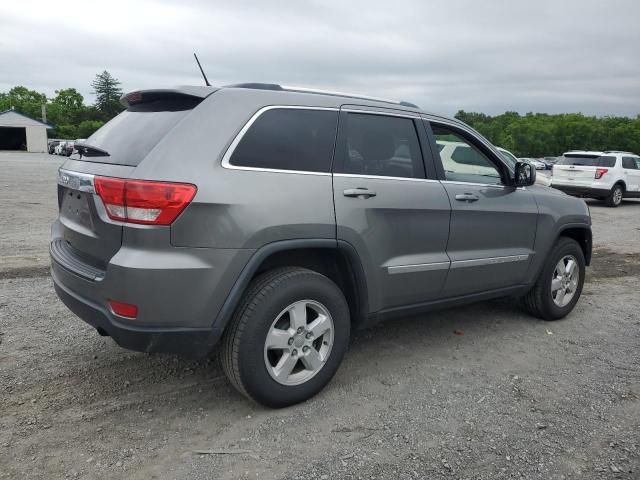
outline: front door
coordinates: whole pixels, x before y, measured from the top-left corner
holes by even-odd
[[[442,183],[448,194],[452,207],[450,231],[447,252],[451,260],[451,267],[444,289],[444,296],[451,297],[489,291],[523,284],[533,253],[538,212],[537,205],[531,192],[525,188],[516,188],[508,185],[509,170],[506,164],[479,139],[465,129],[430,121],[434,150],[439,152],[439,161],[436,165],[442,176]]]
[[[333,182],[338,240],[349,242],[358,252],[368,280],[369,308],[371,312],[423,302],[439,297],[444,284],[449,266],[446,246],[449,230],[450,204],[443,185],[435,179],[427,179],[423,157],[423,145],[429,153],[425,132],[418,118],[378,112],[343,108],[340,115],[338,139],[335,156]]]

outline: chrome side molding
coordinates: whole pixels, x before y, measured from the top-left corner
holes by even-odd
[[[464,260],[460,260],[451,262],[438,262],[422,264],[399,265],[387,267],[387,273],[390,274],[415,273],[415,272],[432,271],[451,268],[451,269],[481,266],[524,261],[530,259],[528,254],[521,255],[515,255]]]

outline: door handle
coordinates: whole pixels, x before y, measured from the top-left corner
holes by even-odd
[[[347,189],[342,192],[345,197],[350,197],[367,199],[371,197],[375,197],[377,195],[375,191],[369,190],[368,188],[358,187],[360,188]]]
[[[474,202],[479,200],[479,196],[469,193],[464,193],[462,194],[458,194],[454,197],[457,201],[461,201]]]

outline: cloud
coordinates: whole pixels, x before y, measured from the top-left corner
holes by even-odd
[[[0,6],[0,91],[21,84],[52,95],[57,88],[76,87],[91,101],[90,84],[95,74],[106,69],[122,81],[124,90],[202,83],[191,53],[196,50],[212,84],[260,81],[337,90],[411,101],[430,111],[452,114],[459,109],[497,113],[507,110],[557,112],[580,111],[590,114],[636,115],[640,113],[640,30],[636,21],[640,18],[640,2],[629,0],[602,2],[598,0],[495,0],[487,3],[469,0],[429,1],[262,1],[150,0],[97,2],[73,0],[44,1],[26,0]]]

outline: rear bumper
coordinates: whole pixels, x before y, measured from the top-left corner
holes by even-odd
[[[594,188],[586,186],[580,186],[557,184],[552,181],[552,187],[573,196],[589,197],[590,198],[605,197],[610,194],[610,190],[601,188]]]
[[[68,308],[84,321],[110,336],[122,347],[138,351],[176,353],[202,357],[209,353],[222,334],[222,327],[215,324],[217,316],[232,287],[254,251],[246,249],[180,248],[154,245],[141,249],[123,245],[103,270],[86,264],[72,249],[65,249],[58,235],[54,235],[51,244],[51,275],[58,295]],[[138,306],[137,316],[134,320],[116,315],[108,305],[109,299]]]
[[[52,266],[52,277],[56,293],[63,303],[76,315],[81,319],[98,330],[101,335],[108,335],[120,346],[127,349],[143,352],[156,352],[173,353],[198,358],[203,357],[211,352],[223,332],[210,328],[171,328],[144,328],[125,325],[119,322],[111,312],[85,298],[81,297],[63,286],[56,274],[55,266]]]

